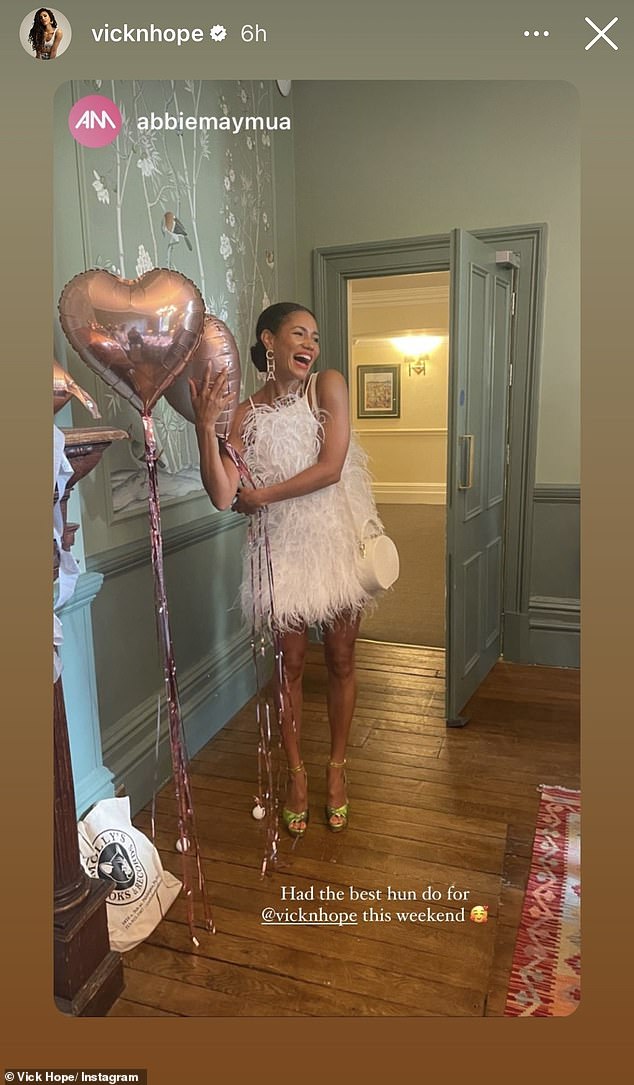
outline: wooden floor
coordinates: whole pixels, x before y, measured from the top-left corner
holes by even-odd
[[[324,669],[319,646],[311,647],[305,680],[304,758],[309,774],[311,821],[305,837],[296,843],[284,834],[277,870],[261,879],[262,827],[251,817],[256,773],[254,709],[249,704],[193,760],[191,769],[200,842],[217,934],[200,936],[200,948],[193,951],[181,898],[147,941],[124,956],[126,989],[110,1013],[117,1016],[369,1016],[501,1016],[532,845],[540,783],[578,786],[578,671],[498,664],[467,709],[472,720],[464,730],[445,729],[443,651],[360,642],[357,649],[359,693],[348,756],[351,815],[349,830],[335,836],[324,826],[325,764],[328,755]],[[262,925],[262,908],[297,909],[357,913],[357,926]],[[158,843],[164,865],[178,875],[175,809],[170,785],[157,798]],[[479,925],[468,919],[471,905],[488,905],[488,923]],[[374,900],[350,900],[350,887],[379,895]],[[398,913],[426,916],[428,907],[444,920],[397,918]],[[309,895],[302,900],[282,899],[284,887]],[[149,834],[149,812],[143,811],[134,822]],[[327,886],[342,898],[318,899]],[[402,899],[388,899],[388,887]]]

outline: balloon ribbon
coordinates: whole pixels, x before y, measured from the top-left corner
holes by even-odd
[[[188,757],[178,689],[165,583],[157,463],[159,456],[151,413],[143,412],[142,417],[145,441],[145,455],[148,473],[148,503],[157,631],[162,657],[169,725],[169,735],[177,810],[178,830],[182,864],[182,881],[187,903],[188,924],[193,943],[198,947],[199,943],[194,933],[194,885],[197,880],[203,909],[204,928],[215,934],[215,928],[208,903],[190,784]]]
[[[266,508],[262,508],[249,520],[249,540],[251,591],[253,605],[251,643],[256,681],[256,721],[258,729],[258,802],[264,809],[265,850],[261,866],[261,875],[265,874],[269,865],[277,862],[279,837],[279,801],[281,774],[279,759],[282,732],[287,706],[290,712],[290,729],[296,733],[296,725],[283,653],[281,637],[275,618],[275,599],[273,568],[266,522]],[[262,661],[266,652],[266,642],[263,630],[267,623],[262,602],[264,582],[267,586],[270,605],[270,630],[274,653],[276,701],[275,712],[278,734],[274,742],[270,706],[261,672]],[[256,488],[257,484],[243,458],[226,439],[219,438],[221,446],[237,468],[242,482]]]

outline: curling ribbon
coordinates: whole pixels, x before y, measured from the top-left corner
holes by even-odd
[[[250,572],[252,583],[252,596],[253,604],[251,642],[256,680],[256,720],[258,728],[258,794],[265,810],[264,828],[265,834],[265,849],[261,867],[261,875],[265,874],[269,864],[277,861],[279,834],[279,764],[276,772],[274,764],[276,752],[280,753],[282,713],[277,713],[278,733],[277,744],[273,742],[270,707],[265,691],[265,684],[260,675],[260,665],[265,653],[265,640],[262,631],[262,615],[256,613],[255,577],[260,580],[260,590],[257,596],[261,601],[262,559],[263,548],[256,543],[263,535],[268,540],[264,510],[260,510],[249,525]]]
[[[251,594],[253,602],[251,642],[256,682],[256,719],[258,730],[258,800],[264,807],[265,848],[260,874],[265,874],[269,865],[277,862],[279,838],[279,798],[281,775],[279,756],[286,703],[291,711],[290,725],[294,733],[296,728],[280,635],[275,618],[275,597],[273,568],[266,522],[266,509],[261,509],[250,519],[248,542],[250,558]],[[275,686],[276,692],[275,713],[278,731],[277,742],[273,740],[270,705],[265,692],[265,682],[261,675],[261,661],[265,655],[264,614],[256,609],[256,599],[263,600],[263,581],[266,576],[270,606],[270,622],[276,678]],[[243,458],[227,440],[219,439],[222,447],[239,471],[241,480],[256,488],[256,482]],[[257,579],[258,585],[257,593],[255,587]]]
[[[205,929],[215,934],[215,927],[208,904],[191,791],[186,743],[177,683],[164,574],[157,463],[159,456],[151,413],[143,412],[142,419],[144,429],[146,461],[148,473],[148,507],[150,523],[151,552],[154,580],[155,608],[159,643],[162,653],[169,726],[169,735],[177,809],[178,831],[182,862],[182,880],[187,903],[188,924],[194,946],[200,945],[194,933],[194,901],[192,869],[194,859],[202,905]]]

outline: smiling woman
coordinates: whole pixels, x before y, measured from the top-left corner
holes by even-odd
[[[63,31],[58,25],[54,12],[50,9],[40,8],[35,13],[32,26],[28,36],[29,41],[37,59],[48,60],[55,58],[63,37]]]
[[[328,709],[331,743],[327,774],[326,824],[333,833],[346,828],[349,808],[344,771],[347,741],[356,697],[354,650],[361,616],[371,597],[360,582],[357,562],[359,527],[371,519],[379,525],[364,454],[350,432],[347,385],[342,375],[333,369],[311,374],[320,352],[319,332],[314,314],[298,303],[288,302],[269,306],[258,319],[251,359],[265,381],[263,388],[238,407],[228,442],[239,456],[234,459],[218,446],[213,426],[225,403],[228,385],[224,374],[192,391],[203,482],[215,506],[250,515],[249,542],[245,556],[241,596],[245,619],[259,634],[269,629],[285,663],[275,669],[274,679],[283,741],[289,768],[289,785],[283,819],[291,836],[303,836],[308,824],[307,779],[301,755],[302,682],[308,626],[319,623],[323,630],[328,681]],[[246,468],[241,474],[240,457]]]
[[[21,21],[19,29],[19,40],[26,53],[31,59],[48,60],[58,58],[67,51],[72,39],[72,27],[67,17],[59,9],[39,8],[30,10]]]

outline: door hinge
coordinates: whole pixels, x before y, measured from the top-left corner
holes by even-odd
[[[506,465],[508,468],[510,461],[510,446],[507,442],[506,449]]]
[[[515,316],[516,310],[516,305],[517,293],[513,290],[511,297],[511,316]]]
[[[509,388],[512,387],[513,379],[513,364],[514,363],[510,362],[509,367],[509,377],[508,384]]]

